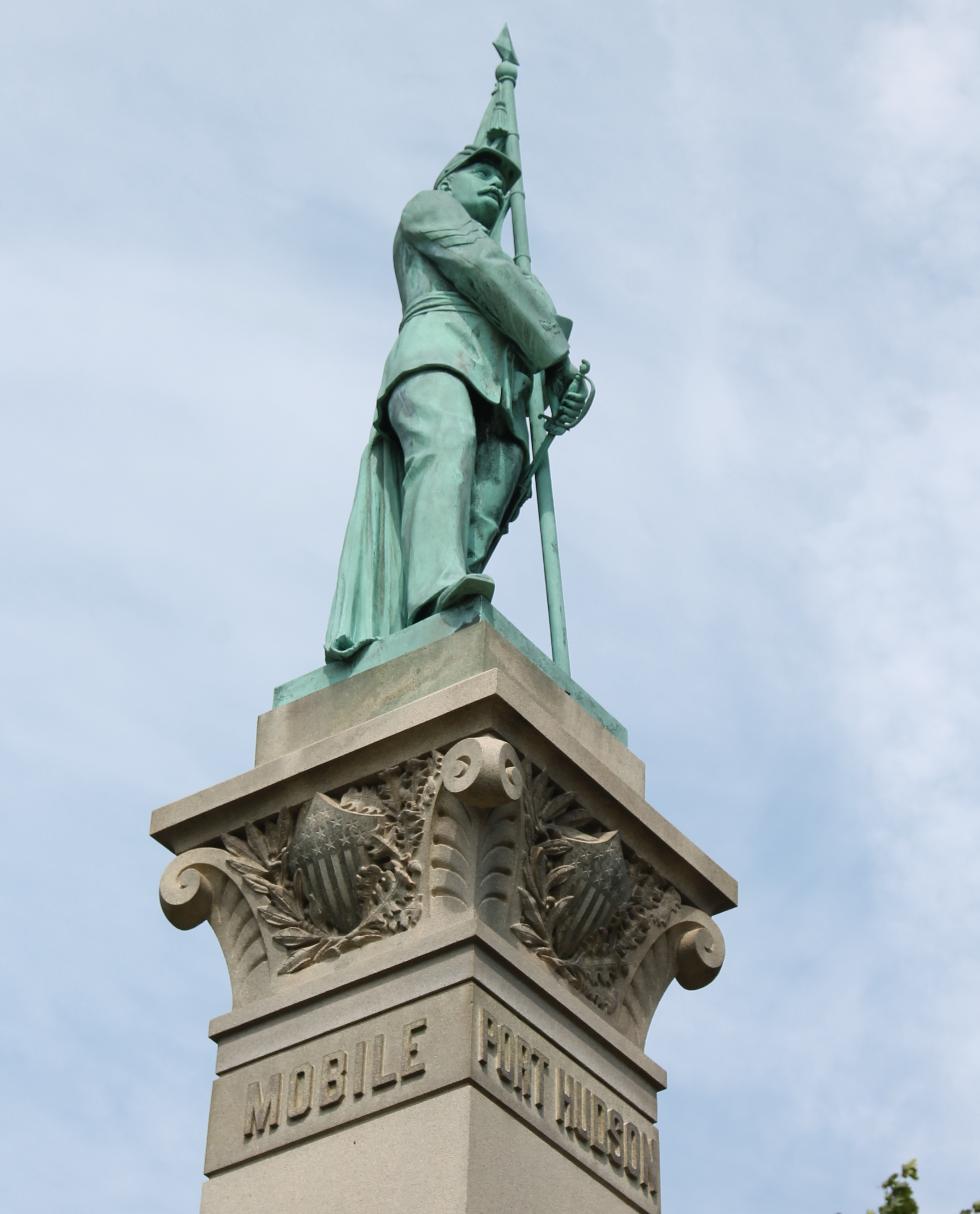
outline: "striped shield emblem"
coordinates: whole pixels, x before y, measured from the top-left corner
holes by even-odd
[[[553,939],[557,955],[566,960],[572,958],[591,935],[605,927],[626,901],[630,886],[629,873],[618,831],[609,831],[597,837],[566,830],[561,832],[561,839],[568,844],[568,850],[561,855],[559,864],[573,866],[574,870],[561,882],[558,892],[561,897],[571,896],[574,900],[569,904],[555,931]]]
[[[311,919],[340,933],[348,933],[357,926],[363,915],[357,889],[358,871],[369,863],[367,846],[379,824],[380,814],[351,811],[324,794],[318,792],[300,812],[288,856],[288,866],[291,873],[301,872]]]

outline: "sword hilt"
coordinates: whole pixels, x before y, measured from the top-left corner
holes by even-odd
[[[580,415],[572,425],[559,427],[555,425],[553,417],[549,414],[540,413],[539,418],[544,421],[546,430],[550,438],[576,426],[582,421],[591,407],[596,395],[596,390],[594,382],[587,373],[591,370],[591,365],[588,360],[581,360],[577,373],[566,391],[570,391],[576,386],[584,383],[588,388],[586,399]]]

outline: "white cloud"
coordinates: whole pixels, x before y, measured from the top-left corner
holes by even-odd
[[[980,122],[980,10],[964,0],[919,0],[901,17],[873,23],[864,34],[856,66],[856,79],[864,100],[863,128],[871,204],[903,234],[921,244],[922,252],[949,269],[965,259],[973,263],[980,251],[976,222],[980,152],[975,133]]]

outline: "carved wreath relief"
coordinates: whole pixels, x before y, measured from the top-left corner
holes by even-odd
[[[266,825],[246,825],[243,838],[225,834],[221,841],[230,854],[228,864],[253,892],[264,898],[257,911],[272,930],[272,939],[290,954],[277,971],[287,975],[416,924],[422,912],[418,881],[421,870],[417,855],[439,786],[440,756],[433,754],[382,772],[372,784],[347,789],[339,801],[319,792],[302,808],[283,811]]]
[[[660,996],[675,977],[685,988],[703,985],[716,975],[725,955],[721,933],[705,913],[682,903],[681,895],[571,792],[563,791],[499,737],[467,738],[445,753],[410,759],[334,797],[318,791],[309,801],[221,837],[221,847],[197,849],[175,858],[161,882],[161,900],[168,917],[181,928],[210,920],[226,955],[236,1005],[267,993],[276,975],[288,976],[420,923],[424,916],[475,915],[494,931],[510,935],[625,1032],[641,1041]]]
[[[516,937],[601,1010],[612,1011],[619,1005],[622,984],[628,977],[630,957],[655,928],[665,928],[682,903],[677,890],[656,878],[653,870],[623,845],[619,832],[605,829],[590,812],[579,805],[574,794],[560,791],[543,770],[532,776],[529,768],[523,801],[524,854],[518,891],[522,918],[511,927]]]

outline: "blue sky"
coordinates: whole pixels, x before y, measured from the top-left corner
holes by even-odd
[[[661,1104],[665,1210],[862,1214],[888,1171],[918,1155],[923,1214],[950,1214],[980,1196],[980,956],[977,517],[980,341],[980,8],[962,0],[812,4],[746,0],[587,5],[529,0],[510,12],[457,4],[37,1],[6,12],[0,58],[0,212],[4,522],[2,762],[6,815],[7,996],[2,1004],[8,1162],[0,1174],[0,1206],[18,1214],[63,1210],[155,1214],[196,1208],[213,1060],[206,1022],[230,1001],[219,949],[208,932],[174,933],[155,905],[166,854],[145,837],[149,809],[244,769],[273,686],[316,665],[355,473],[384,359],[399,317],[389,246],[401,207],[473,133],[493,77],[492,39],[507,18],[522,62],[519,97],[535,270],[576,325],[573,352],[592,361],[600,397],[583,428],[559,442],[554,461],[574,675],[624,723],[648,769],[648,799],[741,880],[742,907],[722,919],[730,957],[713,987],[667,994],[647,1047],[671,1078]],[[547,630],[532,511],[495,556],[496,606],[543,647]]]

